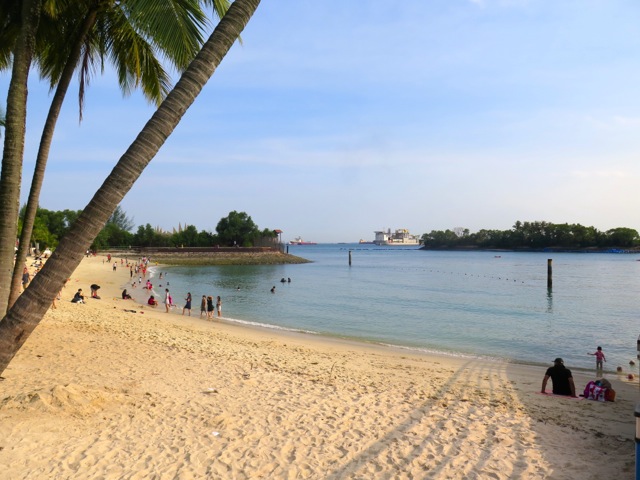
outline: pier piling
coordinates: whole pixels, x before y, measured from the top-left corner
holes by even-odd
[[[550,289],[552,288],[552,259],[548,259],[547,262],[547,288]]]

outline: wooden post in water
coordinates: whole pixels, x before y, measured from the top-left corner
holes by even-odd
[[[547,288],[550,289],[552,288],[552,259],[548,259],[547,262]]]
[[[349,266],[353,265],[352,264],[352,252],[353,251],[349,250],[349,254],[348,261]]]

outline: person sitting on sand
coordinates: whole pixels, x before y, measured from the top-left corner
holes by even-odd
[[[82,293],[82,289],[78,289],[78,290],[74,295],[73,299],[70,301],[73,303],[84,303],[85,298],[83,294]]]
[[[158,302],[153,295],[151,295],[148,300],[147,304],[153,307],[156,307],[158,304]]]
[[[127,300],[132,298],[130,294],[128,294],[127,289],[124,289],[122,293],[122,299]]]
[[[563,358],[556,358],[554,361],[554,366],[548,368],[543,379],[541,390],[541,393],[546,393],[546,386],[549,378],[551,378],[553,387],[552,390],[553,394],[567,396],[576,397],[575,391],[575,387],[571,371],[564,366]]]

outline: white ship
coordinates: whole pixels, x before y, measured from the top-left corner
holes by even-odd
[[[396,229],[394,233],[391,232],[391,228],[386,231],[375,231],[375,239],[373,243],[377,245],[404,246],[416,246],[420,245],[420,240],[418,236],[410,234],[407,229]]]

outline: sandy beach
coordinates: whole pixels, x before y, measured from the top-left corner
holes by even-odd
[[[153,309],[120,298],[122,287],[129,279],[128,268],[115,271],[100,257],[85,258],[64,290],[57,309],[50,311],[4,373],[0,386],[0,479],[420,479],[424,478],[479,479],[573,479],[632,478],[634,470],[634,407],[639,398],[639,385],[613,373],[607,375],[618,395],[615,403],[540,395],[544,367],[458,357],[416,355],[400,350],[247,327],[199,318],[199,298],[196,292],[191,317],[165,313],[163,306]],[[70,299],[79,287],[87,294],[91,283],[101,284],[100,300],[89,299],[85,305],[71,304]],[[596,373],[573,370],[578,392]]]

